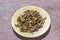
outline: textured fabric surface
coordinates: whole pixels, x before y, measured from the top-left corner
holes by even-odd
[[[60,0],[0,0],[0,40],[29,40],[27,39],[23,39],[22,37],[22,39],[16,36],[12,29],[11,23],[11,19],[14,13],[20,8],[26,6],[36,6],[41,7],[46,10],[49,14],[51,19],[51,27],[49,32],[48,35],[41,39],[28,39],[31,40],[60,40]]]

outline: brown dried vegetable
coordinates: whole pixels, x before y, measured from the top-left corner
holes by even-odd
[[[14,25],[17,27],[19,27],[21,32],[31,32],[29,33],[34,32],[40,28],[44,26],[43,25],[45,21],[46,17],[44,18],[38,14],[40,13],[36,11],[34,11],[28,10],[22,13],[26,13],[25,14],[18,17],[17,20],[17,24]]]

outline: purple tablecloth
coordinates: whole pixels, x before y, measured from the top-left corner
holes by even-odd
[[[12,29],[11,22],[12,15],[20,8],[26,6],[36,6],[41,7],[46,10],[49,14],[51,19],[51,27],[50,31],[48,35],[41,40],[60,40],[60,0],[0,0],[0,40],[23,40],[19,38],[15,35],[15,34]],[[27,40],[26,38],[25,40]],[[33,40],[35,40],[34,38]],[[37,40],[37,39],[36,38],[36,40]],[[39,40],[40,40],[40,39],[39,38]]]

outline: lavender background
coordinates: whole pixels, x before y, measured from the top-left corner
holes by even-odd
[[[14,33],[12,29],[12,26],[11,26],[11,18],[12,18],[12,16],[20,8],[25,6],[38,6],[38,7],[41,7],[46,10],[49,14],[51,18],[51,28],[49,34],[44,38],[42,40],[60,40],[60,0],[0,0],[0,40],[23,40],[19,38]],[[35,40],[35,39],[31,39],[31,40]],[[27,40],[26,38],[25,40]],[[40,40],[39,38],[38,40]],[[37,39],[36,39],[37,40]]]

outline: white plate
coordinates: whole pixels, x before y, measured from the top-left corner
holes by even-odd
[[[43,9],[39,7],[33,6],[27,6],[25,7],[24,7],[16,11],[14,15],[12,17],[12,27],[16,33],[17,33],[22,36],[32,38],[32,37],[36,37],[40,36],[45,33],[48,29],[50,25],[50,18],[47,12]],[[36,11],[40,12],[40,14],[43,18],[46,17],[47,17],[44,24],[42,28],[41,28],[37,31],[32,34],[33,33],[29,33],[21,32],[19,31],[21,30],[14,25],[18,22],[16,22],[18,16],[19,18],[19,16],[24,14],[22,13],[27,10],[38,10]]]

